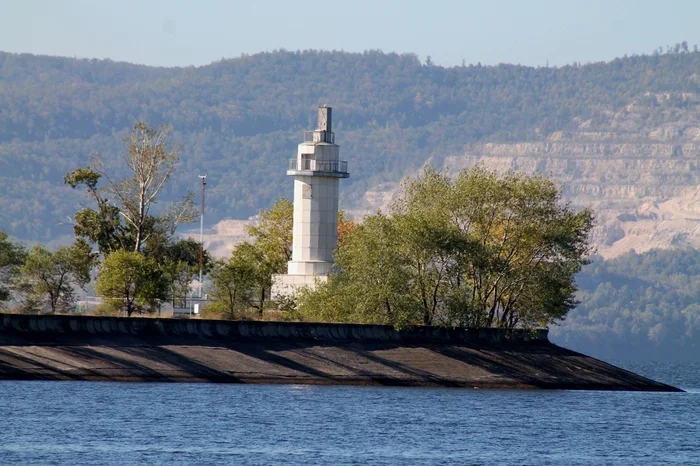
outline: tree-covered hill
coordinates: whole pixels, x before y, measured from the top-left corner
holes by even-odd
[[[579,306],[569,314],[561,325],[552,329],[554,341],[564,346],[607,359],[631,359],[700,360],[700,251],[694,249],[654,250],[641,254],[632,252],[615,259],[604,261],[598,257],[577,276]]]
[[[181,146],[181,165],[165,197],[174,198],[184,190],[197,189],[199,173],[208,173],[207,224],[228,217],[244,218],[271,204],[279,195],[291,195],[292,183],[284,178],[288,159],[293,157],[303,129],[313,129],[316,105],[329,104],[335,108],[335,128],[343,159],[349,160],[352,177],[343,187],[346,207],[358,203],[367,189],[384,181],[396,181],[425,162],[461,152],[465,144],[482,141],[541,140],[553,131],[570,129],[579,121],[593,119],[633,104],[646,107],[645,118],[655,121],[666,119],[668,111],[698,104],[683,97],[698,92],[700,85],[700,54],[680,45],[666,53],[621,58],[607,63],[537,68],[513,65],[444,67],[421,63],[415,55],[307,51],[299,52],[278,51],[224,60],[197,68],[159,68],[104,61],[0,53],[0,227],[23,239],[46,241],[70,232],[69,218],[75,211],[82,197],[61,183],[65,173],[88,162],[90,152],[100,151],[108,161],[124,149],[123,138],[136,120],[172,125]],[[660,102],[652,95],[668,92],[669,98]]]

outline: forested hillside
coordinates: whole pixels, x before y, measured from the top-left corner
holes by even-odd
[[[608,359],[631,359],[700,360],[700,252],[694,249],[654,250],[641,254],[632,252],[615,259],[603,261],[598,257],[577,276],[579,306],[569,314],[561,325],[552,329],[551,334],[555,342],[570,348]]]
[[[165,200],[198,187],[198,173],[208,173],[207,224],[226,218],[245,218],[268,206],[281,195],[291,195],[292,183],[285,179],[287,160],[292,157],[305,129],[313,129],[316,105],[329,104],[335,108],[335,128],[342,158],[350,161],[351,178],[343,185],[344,207],[360,204],[364,191],[385,181],[395,181],[419,168],[428,159],[439,162],[449,155],[462,153],[466,143],[534,141],[624,109],[633,104],[645,109],[641,117],[659,124],[672,112],[698,103],[684,97],[697,93],[700,86],[700,55],[681,44],[665,53],[621,58],[608,63],[536,68],[515,65],[442,67],[421,63],[415,55],[387,54],[377,51],[363,53],[278,51],[220,61],[200,68],[155,68],[114,62],[0,53],[0,228],[21,239],[44,241],[71,234],[70,221],[82,199],[80,194],[63,185],[62,178],[69,171],[88,162],[89,153],[100,151],[108,162],[125,148],[122,140],[135,121],[142,118],[150,124],[171,124],[181,145],[179,167]],[[657,93],[669,96],[659,101]]]

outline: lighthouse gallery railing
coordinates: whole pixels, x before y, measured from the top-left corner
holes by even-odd
[[[338,173],[348,173],[348,161],[322,161],[310,159],[304,159],[300,160],[295,158],[289,160],[289,170],[308,171],[314,171]]]

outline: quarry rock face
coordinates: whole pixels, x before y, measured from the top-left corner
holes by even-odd
[[[653,248],[700,247],[700,121],[696,113],[677,111],[663,116],[664,123],[655,126],[644,108],[629,106],[625,112],[608,114],[602,118],[580,122],[576,131],[555,132],[539,141],[467,144],[462,153],[447,154],[437,166],[453,176],[463,169],[479,165],[498,172],[512,171],[543,174],[551,178],[561,187],[564,201],[576,208],[592,207],[596,215],[596,225],[591,238],[599,254],[608,259],[633,250],[643,252]],[[384,184],[365,194],[365,213],[387,207],[398,192],[399,183],[389,186]]]

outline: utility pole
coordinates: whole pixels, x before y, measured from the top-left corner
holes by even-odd
[[[202,182],[201,189],[201,205],[200,228],[200,240],[199,263],[199,295],[200,301],[202,297],[203,281],[203,226],[204,220],[205,198],[205,193],[206,181],[207,175],[199,175]]]

